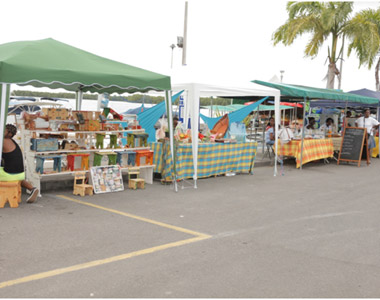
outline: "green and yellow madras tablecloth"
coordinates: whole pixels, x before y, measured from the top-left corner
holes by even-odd
[[[229,172],[242,173],[253,173],[253,168],[257,147],[257,143],[248,142],[244,143],[233,143],[229,144],[217,143],[200,143],[198,147],[198,178],[203,178],[218,175],[225,174]],[[162,179],[168,182],[172,180],[172,171],[173,166],[169,144],[170,143],[151,143],[149,147],[154,151],[153,162],[155,166],[154,172],[161,173]],[[193,163],[192,148],[191,144],[177,144],[176,163],[177,179],[182,180],[182,179],[193,178],[193,171],[194,173]]]
[[[302,163],[303,165],[311,161],[317,160],[325,158],[333,157],[333,153],[334,149],[332,139],[331,138],[327,139],[304,139]],[[293,140],[288,143],[282,145],[279,140],[278,146],[279,152],[278,150],[278,155],[291,156],[296,158],[297,168],[301,167],[300,166],[301,148],[301,140]]]

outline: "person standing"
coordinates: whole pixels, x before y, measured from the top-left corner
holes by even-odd
[[[371,158],[373,148],[376,146],[374,138],[374,134],[380,123],[375,119],[372,117],[370,117],[370,109],[366,109],[365,112],[364,116],[359,118],[355,121],[356,126],[361,128],[365,128],[367,129],[368,141],[368,147],[370,156]]]
[[[2,153],[2,166],[0,169],[0,181],[21,181],[21,186],[27,189],[30,193],[30,195],[27,199],[26,203],[33,203],[36,199],[39,194],[39,190],[32,185],[32,184],[25,180],[24,165],[24,160],[21,149],[18,145],[13,139],[17,132],[17,127],[11,124],[7,124],[4,134],[4,139]]]

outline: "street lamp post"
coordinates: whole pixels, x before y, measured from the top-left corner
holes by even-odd
[[[170,47],[172,49],[171,58],[171,68],[173,68],[173,56],[174,48],[176,47],[175,44],[171,44]]]
[[[285,71],[284,70],[280,70],[280,75],[281,73],[280,78],[281,84],[283,81],[283,75]]]

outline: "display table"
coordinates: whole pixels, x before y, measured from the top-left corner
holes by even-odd
[[[372,152],[372,157],[375,158],[379,155],[379,137],[374,137],[376,146],[375,147]]]
[[[200,143],[198,147],[198,171],[197,178],[203,178],[225,174],[230,172],[239,173],[253,173],[253,168],[257,147],[257,143],[248,142],[244,143],[234,143],[230,144],[216,143]],[[162,180],[167,181],[171,181],[173,168],[169,143],[151,143],[149,147],[154,151],[153,162],[155,166],[154,172],[161,173]],[[177,144],[176,163],[177,179],[182,180],[182,179],[193,178],[193,161],[192,148],[191,144]]]
[[[305,139],[303,146],[303,161],[302,163],[303,165],[311,161],[332,157],[333,157],[334,148],[332,138],[326,139]],[[278,156],[291,156],[296,158],[297,168],[301,167],[300,166],[301,152],[301,140],[293,140],[281,146],[280,140],[278,143]]]

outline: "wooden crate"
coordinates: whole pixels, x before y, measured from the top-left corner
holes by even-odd
[[[66,120],[69,118],[69,114],[67,109],[63,108],[47,108],[47,110],[45,109],[43,110],[44,114],[48,116],[49,120]]]
[[[58,149],[58,139],[53,138],[45,139],[36,138],[32,138],[31,141],[31,150],[39,152],[48,151],[57,151]]]

